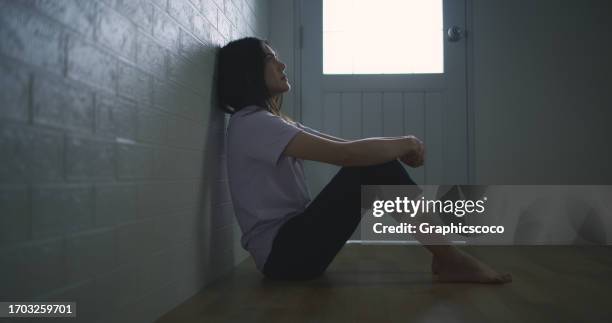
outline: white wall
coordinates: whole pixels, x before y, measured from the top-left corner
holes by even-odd
[[[612,62],[612,46],[608,40],[612,29],[612,6],[609,1],[599,0],[576,1],[570,0],[507,1],[503,0],[472,0],[472,24],[470,36],[473,47],[472,63],[468,70],[473,80],[471,107],[474,111],[475,141],[475,182],[483,184],[610,184],[612,180],[612,158],[610,141],[612,129],[608,124],[612,118]]]
[[[226,119],[221,111],[212,106],[211,88],[216,48],[230,40],[249,35],[267,38],[267,0],[108,0],[92,1],[70,0],[0,0],[0,199],[0,300],[69,300],[78,302],[78,322],[150,322],[197,292],[201,287],[227,272],[247,255],[239,245],[240,231],[234,219],[225,170],[224,134]]]

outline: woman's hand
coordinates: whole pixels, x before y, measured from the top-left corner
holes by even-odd
[[[407,136],[406,138],[408,139],[411,146],[410,152],[408,154],[398,157],[398,159],[407,165],[411,167],[415,168],[419,167],[423,165],[425,160],[425,146],[421,140],[414,136]]]

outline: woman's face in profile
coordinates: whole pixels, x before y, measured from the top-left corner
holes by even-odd
[[[274,96],[281,94],[290,90],[291,87],[287,78],[284,72],[286,65],[279,60],[275,52],[269,45],[262,43],[263,49],[265,53],[265,58],[264,77],[266,85],[271,95]]]

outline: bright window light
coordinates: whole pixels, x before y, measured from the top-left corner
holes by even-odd
[[[444,73],[443,36],[443,15],[442,0],[323,0],[323,74],[395,74]]]

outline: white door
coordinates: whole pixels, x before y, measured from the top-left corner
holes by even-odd
[[[301,73],[301,121],[312,128],[347,139],[414,134],[425,141],[427,149],[426,165],[418,169],[406,168],[418,184],[468,184],[468,149],[466,95],[466,44],[461,31],[454,40],[448,34],[448,29],[454,26],[465,29],[465,0],[444,0],[437,5],[442,13],[439,30],[435,33],[417,30],[406,31],[406,36],[389,40],[389,35],[385,34],[379,37],[366,31],[360,36],[358,49],[376,56],[383,61],[398,53],[387,53],[372,49],[381,48],[383,43],[391,41],[413,43],[428,37],[434,42],[439,41],[442,55],[439,60],[443,70],[435,73],[387,74],[323,74],[323,2],[332,0],[301,0],[300,6],[302,30]],[[340,168],[335,166],[306,161],[307,182],[313,199]],[[382,13],[383,19],[402,19],[407,16],[413,19],[430,19],[413,10],[405,15],[394,8],[383,8],[379,6],[372,14],[380,15],[363,21],[363,26],[369,27],[381,16],[381,9],[387,10],[388,14]],[[354,5],[359,2],[378,3],[382,1],[339,0],[335,11],[341,5]],[[437,0],[398,0],[413,3],[425,2]]]

